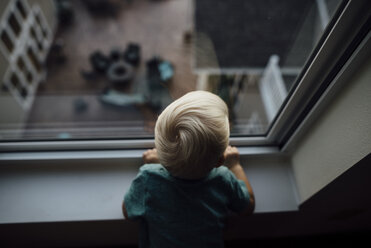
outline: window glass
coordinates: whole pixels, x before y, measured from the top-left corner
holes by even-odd
[[[296,79],[334,14],[341,0],[283,0],[279,1],[263,0],[159,0],[155,1],[141,0],[131,1],[89,0],[75,1],[61,0],[38,6],[36,1],[28,11],[22,1],[9,1],[16,7],[7,9],[19,11],[21,18],[28,18],[28,22],[19,22],[14,13],[0,12],[10,17],[7,24],[13,32],[15,41],[11,39],[5,29],[1,33],[1,41],[8,52],[2,54],[0,75],[2,83],[0,94],[0,140],[45,140],[131,138],[153,137],[154,126],[158,115],[172,101],[193,90],[207,90],[219,95],[229,107],[232,136],[264,136],[295,84]],[[17,88],[17,94],[12,91],[10,87]]]

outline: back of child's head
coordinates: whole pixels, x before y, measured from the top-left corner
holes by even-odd
[[[193,91],[176,100],[165,109],[158,118],[155,129],[155,144],[160,162],[173,176],[186,179],[198,179],[207,175],[211,169],[217,166],[219,160],[222,156],[229,142],[229,132],[228,109],[223,100],[214,94],[204,91]]]

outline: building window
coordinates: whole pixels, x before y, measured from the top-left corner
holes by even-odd
[[[12,51],[14,47],[14,45],[9,36],[9,35],[6,30],[3,30],[1,34],[1,39],[2,43],[6,48],[8,52],[12,52]]]
[[[27,15],[28,15],[27,10],[25,7],[23,2],[21,1],[17,1],[16,3],[16,7],[21,15],[23,19],[26,19]]]

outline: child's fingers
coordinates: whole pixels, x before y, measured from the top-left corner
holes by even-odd
[[[225,156],[223,157],[227,157],[227,156],[230,150],[230,146],[228,146],[225,150],[223,155]]]
[[[230,145],[226,148],[225,153],[233,153],[237,152],[238,154],[238,150],[237,147],[233,146],[230,146]]]
[[[157,151],[153,151],[156,149],[149,149],[143,153],[142,158],[144,159],[148,158],[148,156],[152,155],[150,154]]]
[[[157,151],[157,149],[153,148],[154,149],[149,149],[143,153],[142,158],[145,164],[146,163],[158,162]]]
[[[237,150],[237,146],[236,148],[235,146],[231,148],[232,152],[235,153],[239,153],[238,148]]]
[[[148,149],[148,150],[143,153],[146,154],[147,154],[153,151],[157,152],[155,151],[158,151],[154,148],[155,149]]]

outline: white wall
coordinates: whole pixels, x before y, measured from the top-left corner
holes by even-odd
[[[325,186],[369,153],[371,152],[371,59],[369,58],[344,87],[306,134],[299,143],[292,156],[292,165],[299,193],[299,197],[301,202],[306,200]]]

